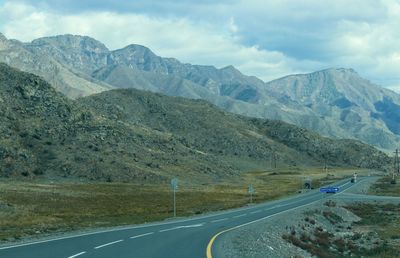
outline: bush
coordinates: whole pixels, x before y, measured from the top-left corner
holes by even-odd
[[[336,207],[336,202],[331,200],[329,200],[325,202],[324,205],[330,207]]]
[[[346,250],[346,241],[344,239],[340,238],[339,239],[335,239],[334,242],[335,245],[338,251],[342,253]]]
[[[315,241],[319,246],[328,247],[330,246],[330,240],[331,234],[330,234],[327,232],[321,232],[317,230],[315,232]]]
[[[338,223],[343,222],[343,218],[338,215],[330,211],[324,211],[323,214],[323,216],[331,222],[331,224],[335,224]]]

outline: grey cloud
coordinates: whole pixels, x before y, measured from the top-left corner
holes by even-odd
[[[254,61],[257,55],[241,54],[235,65],[239,65],[247,59],[247,64],[242,66],[247,73],[263,77],[263,68],[270,79],[272,73],[269,63],[282,63],[279,69],[280,73],[295,71],[306,72],[334,66],[354,68],[374,81],[386,85],[399,85],[398,79],[388,80],[384,78],[393,78],[392,74],[400,68],[400,60],[392,54],[398,52],[399,39],[397,25],[400,21],[400,6],[398,0],[340,0],[330,1],[308,0],[297,1],[289,0],[270,1],[260,0],[201,0],[197,1],[187,0],[137,0],[131,1],[97,0],[71,1],[57,0],[10,0],[9,3],[27,3],[46,13],[84,17],[88,13],[111,12],[120,18],[114,23],[115,18],[110,18],[110,24],[126,24],[124,20],[132,18],[119,16],[140,14],[153,20],[144,22],[146,27],[155,21],[160,21],[161,25],[157,25],[156,30],[163,29],[163,34],[149,35],[149,28],[144,28],[141,34],[126,35],[126,29],[120,28],[116,30],[107,26],[91,27],[88,31],[80,30],[117,45],[124,43],[128,38],[134,43],[152,43],[149,47],[156,46],[171,56],[184,57],[189,61],[197,63],[219,60],[223,63],[231,61],[239,54],[217,50],[219,45],[211,43],[220,41],[208,39],[203,31],[210,31],[214,38],[221,35],[240,49],[241,47],[249,49],[254,46],[261,51],[279,53],[283,61],[271,60],[270,54],[261,60]],[[176,35],[181,19],[188,23],[188,28],[194,32],[188,34],[191,40]],[[4,23],[12,30],[16,26],[0,15],[0,29]],[[64,26],[64,32],[60,28],[44,29],[42,31],[57,31],[64,34],[72,26]],[[232,20],[236,29],[230,29]],[[398,8],[398,14],[394,13]]]
[[[16,0],[14,1],[25,3],[37,7],[65,13],[78,13],[90,11],[108,11],[122,13],[143,13],[162,16],[167,15],[185,16],[196,12],[196,10],[210,5],[215,7],[216,3],[214,0],[199,0],[195,1],[187,0],[154,0],[150,1],[142,0],[126,1],[104,0],[67,1],[63,0]],[[217,5],[229,5],[237,2],[237,0],[225,0],[221,1],[218,1]]]
[[[321,1],[303,1],[280,1],[280,4],[276,4],[272,6],[265,4],[261,4],[240,9],[238,7],[238,16],[236,22],[240,32],[243,44],[248,45],[257,45],[264,49],[273,50],[282,52],[291,57],[298,59],[328,60],[339,54],[331,46],[333,41],[343,33],[338,26],[339,22],[345,20],[370,23],[382,22],[382,17],[386,17],[387,8],[376,1],[328,1],[330,2]],[[363,8],[359,9],[362,3]]]

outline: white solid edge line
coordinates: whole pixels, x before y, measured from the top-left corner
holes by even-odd
[[[0,250],[2,250],[20,247],[38,244],[56,241],[61,240],[74,238],[93,235],[112,232],[128,230],[164,225],[175,224],[189,221],[198,220],[204,219],[212,217],[219,216],[222,214],[229,214],[242,211],[246,211],[255,207],[242,207],[237,209],[228,210],[222,213],[213,214],[186,219],[177,221],[165,222],[157,222],[153,223],[127,227],[104,230],[93,232],[85,233],[74,235],[56,238],[27,243],[15,245],[10,246],[0,247]],[[259,207],[269,203],[272,204],[276,202],[287,201],[298,195],[294,195],[294,196],[277,200],[273,200],[273,201],[260,204]],[[288,205],[287,203],[283,205]]]
[[[61,240],[74,238],[93,235],[112,232],[128,230],[157,226],[175,224],[185,222],[198,220],[205,219],[217,216],[221,216],[223,214],[229,214],[238,212],[243,211],[247,211],[256,207],[238,207],[240,208],[231,209],[221,213],[212,214],[191,218],[176,221],[164,222],[157,222],[146,224],[118,228],[103,230],[98,231],[94,232],[85,233],[74,235],[44,240],[27,243],[15,245],[10,246],[0,247],[0,250],[2,250],[20,247],[38,244],[56,241]],[[259,204],[258,206],[263,206],[266,204],[272,204],[278,202],[291,200],[298,195],[294,195],[291,197],[284,198],[282,199],[274,200]],[[288,204],[283,204],[286,205]]]
[[[73,255],[67,258],[73,258],[77,257],[86,253],[84,250],[83,252],[81,252],[77,254]]]
[[[115,232],[120,231],[131,230],[150,227],[155,227],[164,225],[168,225],[182,223],[190,221],[193,221],[205,219],[213,217],[220,216],[223,214],[229,214],[247,210],[255,208],[253,207],[235,208],[237,209],[228,210],[224,213],[220,213],[207,215],[198,217],[180,220],[176,221],[164,222],[157,222],[153,223],[127,227],[117,228],[86,233],[62,237],[55,238],[44,240],[10,246],[0,247],[0,250],[10,249],[15,248],[45,243],[50,242],[81,237],[99,234]],[[275,200],[271,202],[284,201],[285,199],[281,200]],[[262,205],[266,203],[260,204]]]
[[[364,198],[369,199],[367,198],[374,199],[392,199],[396,199],[394,200],[400,199],[400,196],[390,196],[380,195],[382,196],[376,195],[368,195],[362,194],[348,193],[344,193],[344,196],[348,196],[350,198],[358,197],[359,198]]]
[[[269,218],[286,212],[300,208],[310,205],[314,203],[323,200],[321,199],[317,200],[316,200],[310,203],[299,206],[283,211],[277,213],[264,217],[261,218],[256,220],[245,223],[231,228],[228,230],[230,231],[255,223]],[[228,232],[227,230],[226,232]]]
[[[306,204],[299,206],[286,210],[270,215],[259,219],[242,224],[231,228],[228,230],[230,231],[246,226],[264,220],[275,216],[286,212],[298,209],[312,204],[323,200],[324,199],[320,199],[316,200],[307,204]],[[344,190],[343,192],[351,188],[353,186],[350,186],[350,187]],[[229,231],[224,231],[227,232]]]
[[[145,236],[149,235],[154,234],[154,232],[151,232],[147,233],[135,236],[130,237],[130,239],[133,239]]]
[[[118,241],[114,241],[109,243],[107,243],[93,248],[96,249],[102,248],[113,244],[115,244],[123,241],[125,240],[116,240]]]

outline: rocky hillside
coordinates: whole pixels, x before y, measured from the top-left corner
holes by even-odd
[[[353,69],[329,69],[309,74],[289,76],[267,83],[267,87],[271,94],[279,98],[287,98],[291,100],[296,101],[309,108],[322,119],[325,120],[329,128],[336,132],[329,135],[345,138],[356,138],[373,145],[386,149],[390,149],[399,145],[400,121],[400,96],[393,92],[373,84],[359,76]],[[322,131],[316,125],[310,127],[316,131]]]
[[[37,39],[29,43],[22,43],[15,40],[8,40],[0,34],[0,60],[14,67],[42,76],[60,91],[73,99],[116,88],[133,88],[158,92],[172,96],[180,96],[193,99],[204,99],[230,112],[253,117],[280,120],[313,130],[325,136],[357,139],[385,150],[392,150],[400,145],[400,119],[398,115],[400,108],[400,95],[373,84],[362,78],[350,69],[331,69],[303,75],[293,75],[266,83],[255,77],[247,76],[231,66],[220,69],[210,66],[184,64],[173,58],[161,58],[146,47],[133,44],[121,49],[111,51],[102,43],[92,38],[83,36],[65,35]]]
[[[195,101],[182,98],[173,98],[149,92],[129,89],[125,90],[114,90],[79,99],[78,102],[82,103],[89,108],[93,108],[98,115],[128,124],[140,124],[158,131],[179,135],[182,142],[201,153],[213,155],[226,155],[236,157],[249,157],[263,160],[268,159],[275,152],[281,165],[298,166],[324,163],[326,159],[330,165],[342,166],[346,164],[358,167],[373,167],[378,168],[383,164],[382,153],[372,147],[355,140],[335,140],[323,137],[314,132],[291,125],[287,123],[275,120],[253,119],[225,112],[202,100]]]
[[[46,47],[40,40],[34,41],[29,44],[25,44],[16,40],[7,40],[0,32],[0,61],[24,71],[31,72],[44,78],[54,86],[59,91],[73,98],[84,95],[91,94],[114,88],[100,81],[97,81],[86,74],[85,70],[71,69],[69,64],[61,62],[62,59],[55,49]],[[89,53],[91,48],[82,46],[82,52]],[[65,46],[64,50],[71,51],[72,47]],[[75,43],[71,39],[68,44],[72,45]],[[69,53],[68,56],[74,56],[73,54]],[[70,59],[64,59],[68,63]],[[78,59],[82,59],[82,57],[77,57]],[[59,39],[65,37],[58,37]]]
[[[285,123],[243,117],[222,111],[213,105],[201,100],[189,100],[130,89],[113,90],[73,101],[55,91],[51,85],[34,75],[21,72],[1,63],[0,68],[0,173],[1,177],[14,177],[81,178],[87,180],[106,180],[160,182],[178,175],[182,178],[197,183],[233,177],[249,169],[261,169],[266,167],[272,153],[276,154],[279,166],[312,166],[321,165],[326,158],[331,165],[357,166],[382,169],[389,161],[386,155],[369,146],[357,142],[347,141],[335,141]]]

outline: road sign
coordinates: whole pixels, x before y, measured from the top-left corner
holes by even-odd
[[[306,177],[304,180],[303,188],[307,189],[311,189],[312,187],[312,181],[310,177]]]
[[[254,189],[252,185],[249,185],[248,190],[249,195],[250,193],[250,203],[252,203],[252,198],[253,200],[252,196],[254,193]]]
[[[254,189],[252,185],[249,185],[248,189],[248,193],[251,194],[253,194],[254,193]]]
[[[356,171],[353,175],[353,180],[355,184],[357,181],[357,174]]]
[[[173,178],[172,180],[171,178],[171,187],[173,191],[173,205],[174,213],[174,217],[176,217],[176,192],[178,188],[178,180],[177,178]]]
[[[173,178],[172,180],[171,178],[171,187],[173,190],[177,190],[178,188],[178,179],[177,178]]]
[[[335,193],[339,191],[339,188],[337,187],[327,187],[323,188],[320,188],[320,192],[331,193]]]

